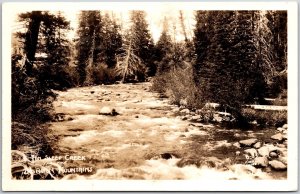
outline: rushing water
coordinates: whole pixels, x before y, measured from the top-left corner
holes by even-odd
[[[62,178],[67,179],[165,179],[169,180],[184,179],[219,179],[223,180],[234,179],[286,179],[286,172],[275,172],[269,169],[259,169],[247,164],[247,160],[243,154],[236,154],[240,149],[232,145],[241,139],[253,137],[260,139],[265,139],[274,133],[274,129],[268,129],[253,131],[242,131],[238,129],[225,129],[213,125],[193,123],[179,119],[173,111],[176,107],[169,104],[168,100],[159,98],[157,94],[149,91],[150,83],[141,84],[124,84],[75,88],[60,93],[54,104],[56,113],[63,113],[66,119],[62,121],[52,122],[50,136],[53,141],[55,155],[62,157],[61,161],[65,169],[84,168],[93,169],[87,172],[75,173],[71,171]],[[104,107],[115,110],[120,114],[115,116],[99,115],[99,111]],[[70,156],[76,156],[70,160]]]

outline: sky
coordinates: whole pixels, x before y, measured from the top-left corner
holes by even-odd
[[[175,37],[177,41],[183,40],[184,38],[182,31],[182,28],[179,21],[179,10],[174,8],[165,6],[161,6],[154,10],[145,9],[146,15],[146,19],[149,25],[149,29],[155,42],[159,39],[162,31],[164,18],[166,17],[168,21],[169,28],[169,33],[173,35],[174,33],[174,25],[175,27]],[[74,28],[70,32],[68,36],[70,39],[76,36],[76,32],[78,25],[78,17],[80,13],[79,11],[67,10],[62,9],[62,13],[70,23],[71,27]],[[184,10],[183,12],[184,20],[184,24],[186,28],[188,37],[192,37],[193,32],[192,31],[195,23],[194,18],[194,11],[190,10]],[[119,22],[126,26],[129,22],[129,14],[130,10],[105,10],[101,12],[108,12],[112,13],[117,17]],[[14,32],[23,28],[21,24],[17,22],[17,15],[22,12],[14,12],[14,20],[12,28]]]
[[[184,39],[182,31],[182,28],[179,22],[179,10],[170,9],[166,8],[167,9],[154,10],[156,11],[145,10],[146,14],[146,19],[149,25],[149,29],[155,42],[159,39],[160,36],[162,31],[164,18],[167,17],[170,30],[171,35],[174,32],[173,27],[174,23],[176,26],[176,39],[178,40],[182,40]],[[193,32],[192,32],[195,21],[194,20],[194,12],[192,11],[183,11],[184,21],[186,28],[188,32],[188,36],[191,37]],[[64,12],[65,17],[70,20],[71,24],[71,26],[74,30],[75,31],[71,33],[73,37],[74,35],[78,25],[78,20],[79,12]],[[124,11],[107,11],[107,10],[104,12],[109,12],[114,14],[120,22],[122,21],[125,25],[129,23],[129,12],[128,10]]]

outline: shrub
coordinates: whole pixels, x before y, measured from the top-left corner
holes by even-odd
[[[192,69],[193,68],[189,67],[185,69],[179,68],[177,68],[166,73],[160,74],[162,75],[157,75],[153,80],[152,88],[153,90],[164,94],[170,99],[171,103],[178,105],[182,105],[181,102],[185,100],[185,106],[188,108],[193,109],[202,108],[203,104],[200,97],[199,92],[194,82],[193,76]]]
[[[32,76],[28,76],[25,72],[25,70],[21,64],[19,64],[18,60],[12,60],[12,83],[11,87],[12,97],[12,115],[11,138],[11,149],[22,149],[26,146],[27,152],[34,153],[39,156],[43,156],[52,154],[52,151],[48,143],[47,134],[47,126],[41,124],[52,119],[52,114],[53,108],[52,103],[56,96],[50,88],[42,72],[35,66]],[[13,177],[23,179],[24,172],[20,171],[22,168],[18,162],[16,164],[13,159],[12,167]],[[22,160],[23,169],[23,171],[26,167]],[[11,59],[15,59],[14,54]],[[17,153],[14,150],[12,154]],[[17,176],[18,172],[20,176]]]
[[[200,115],[202,121],[205,122],[212,122],[214,119],[214,115],[216,111],[214,108],[206,106],[205,106],[201,109],[199,109],[195,112],[199,115]]]
[[[109,84],[114,83],[116,80],[116,75],[115,70],[107,67],[107,65],[101,64],[98,66],[87,67],[87,75],[85,83],[85,85],[90,85]]]
[[[70,83],[71,87],[79,86],[80,85],[79,78],[80,80],[79,75],[78,68],[75,66],[69,66],[71,65],[64,67],[66,68],[65,71],[69,73],[68,74],[69,79],[68,79]]]
[[[56,96],[48,86],[50,85],[44,80],[43,75],[39,73],[37,69],[34,69],[34,76],[30,77],[26,75],[25,70],[21,65],[13,61],[12,68],[12,83],[11,87],[12,97],[12,119],[21,121],[27,123],[32,123],[43,122],[51,119],[51,115],[50,113],[52,109],[52,103]]]
[[[263,126],[273,126],[277,127],[281,126],[286,123],[287,123],[287,111],[273,111],[267,110],[255,110],[250,108],[246,108],[242,110],[242,115],[246,118],[248,122],[256,121],[259,124]]]
[[[271,102],[272,105],[279,106],[287,106],[287,99],[285,98],[286,99],[276,98],[275,100]]]
[[[282,93],[286,93],[287,87],[287,82],[288,78],[287,77],[287,73],[283,73],[276,76],[272,79],[270,84],[269,84],[267,89],[267,93],[269,97],[276,97]]]

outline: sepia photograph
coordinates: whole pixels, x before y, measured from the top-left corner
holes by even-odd
[[[269,8],[268,3],[255,7],[256,2],[248,6],[232,6],[224,9],[216,3],[202,6],[196,3],[143,3],[90,3],[87,8],[84,4],[66,3],[67,6],[58,6],[53,2],[44,5],[35,3],[7,3],[3,5],[4,13],[2,26],[5,49],[2,49],[4,74],[3,78],[9,93],[3,99],[3,112],[11,113],[2,118],[3,126],[3,167],[4,179],[3,187],[9,190],[39,190],[37,185],[30,187],[25,180],[37,184],[49,184],[43,189],[51,190],[51,181],[62,183],[56,190],[103,190],[98,187],[88,187],[89,180],[98,182],[110,180],[115,181],[108,190],[116,189],[119,181],[131,181],[131,186],[123,190],[175,190],[177,182],[193,183],[193,188],[183,186],[182,190],[221,190],[214,185],[223,181],[230,181],[226,189],[238,190],[233,185],[239,181],[253,181],[252,189],[250,185],[243,190],[257,190],[259,181],[269,181],[276,186],[269,190],[277,190],[282,182],[282,190],[297,189],[297,141],[297,48],[290,24],[298,19],[290,17],[291,4],[279,2]],[[133,188],[142,180],[150,181],[148,187]],[[164,183],[172,180],[168,187],[160,186],[156,188],[154,183]],[[70,180],[81,181],[85,186],[80,187]],[[202,188],[198,186],[208,181],[212,182]],[[37,179],[45,181],[36,183]]]

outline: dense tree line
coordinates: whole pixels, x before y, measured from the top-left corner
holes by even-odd
[[[194,40],[197,57],[195,65],[195,79],[203,97],[207,101],[213,101],[232,108],[239,110],[241,105],[248,103],[252,103],[256,100],[262,102],[266,96],[268,81],[272,80],[277,73],[286,68],[286,53],[285,49],[287,44],[286,39],[286,12],[275,12],[269,11],[265,12],[257,11],[197,11],[196,16],[197,21]],[[282,19],[277,23],[273,22]]]
[[[194,30],[194,35],[191,47],[184,31],[182,32],[185,37],[185,44],[182,43],[182,50],[178,49],[178,43],[170,38],[170,37],[164,29],[157,44],[158,53],[158,72],[155,87],[164,86],[158,91],[163,92],[174,98],[174,102],[180,104],[181,100],[185,100],[189,99],[186,95],[176,95],[180,91],[184,91],[194,97],[194,100],[190,101],[192,108],[201,107],[208,102],[215,102],[220,104],[223,110],[232,113],[238,120],[243,121],[242,108],[245,104],[254,103],[266,103],[264,99],[267,97],[276,97],[282,92],[287,89],[287,63],[286,59],[287,37],[287,18],[286,11],[196,11],[195,16],[196,24]],[[181,64],[189,64],[193,65],[192,71],[187,72],[193,74],[192,79],[185,73],[178,75],[178,72],[184,72],[185,66]],[[180,85],[185,82],[175,77],[182,76],[186,78],[184,87]],[[180,60],[175,60],[178,56],[176,50],[180,52]],[[191,88],[191,91],[186,91],[181,88]],[[178,18],[182,17],[181,11]]]
[[[66,37],[66,32],[70,29],[69,24],[66,20],[60,13],[54,14],[48,12],[36,11],[19,14],[19,20],[25,23],[26,32],[17,32],[16,37],[22,44],[24,49],[20,53],[12,53],[12,100],[13,98],[12,109],[13,113],[28,111],[34,114],[39,113],[36,120],[45,119],[49,117],[46,109],[50,108],[49,96],[55,97],[51,89],[61,89],[72,86],[71,79],[67,71],[70,59],[70,45],[68,40]],[[47,108],[41,108],[41,106],[46,104]]]
[[[25,23],[26,32],[20,32],[16,35],[22,42],[23,52],[12,54],[13,97],[14,99],[13,110],[25,108],[52,95],[51,89],[63,89],[76,86],[99,84],[109,84],[119,80],[123,82],[138,81],[144,81],[149,77],[154,77],[161,89],[155,88],[162,92],[168,92],[174,98],[174,102],[179,104],[183,101],[188,101],[191,108],[200,107],[207,102],[218,102],[227,110],[237,115],[244,104],[251,103],[262,103],[265,97],[275,97],[287,87],[287,11],[195,11],[195,18],[194,37],[188,37],[183,10],[178,12],[177,20],[183,37],[182,41],[177,40],[175,32],[176,24],[170,25],[166,17],[163,22],[163,28],[159,40],[154,44],[146,18],[146,11],[130,11],[130,26],[126,29],[122,28],[120,23],[112,12],[96,11],[82,11],[79,16],[79,24],[74,41],[69,39],[70,24],[60,12],[53,13],[40,11],[35,11],[19,15],[20,21]]]
[[[123,82],[127,80],[144,81],[147,76],[151,76],[155,75],[156,69],[153,62],[153,53],[154,45],[146,20],[146,13],[143,11],[131,11],[130,16],[130,27],[126,34],[124,38],[123,44],[121,50],[123,51],[117,57],[118,61],[117,66],[117,73],[121,78]]]

